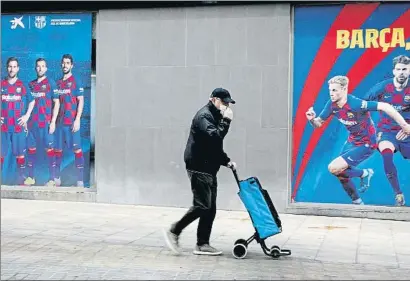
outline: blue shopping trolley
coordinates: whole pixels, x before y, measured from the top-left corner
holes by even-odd
[[[256,232],[249,239],[238,239],[234,244],[232,251],[233,256],[238,259],[243,259],[247,254],[248,245],[254,240],[261,245],[263,252],[267,255],[276,259],[282,256],[286,256],[291,255],[291,251],[286,249],[280,249],[280,247],[275,245],[270,248],[266,247],[265,239],[278,234],[282,232],[282,224],[279,216],[267,191],[263,189],[257,177],[251,177],[240,181],[236,170],[232,169],[234,176],[239,188],[238,194],[249,214]]]

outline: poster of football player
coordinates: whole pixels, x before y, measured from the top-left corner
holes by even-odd
[[[21,186],[79,187],[89,187],[90,171],[90,103],[91,81],[92,13],[77,13],[63,14],[53,13],[51,14],[5,14],[1,16],[2,24],[1,45],[2,49],[1,114],[1,149],[2,185]]]
[[[294,203],[303,202],[345,204],[352,206],[367,205],[404,207],[410,205],[410,32],[410,4],[405,2],[401,3],[355,3],[331,5],[302,5],[295,7],[294,20],[293,96],[292,191],[291,198]]]

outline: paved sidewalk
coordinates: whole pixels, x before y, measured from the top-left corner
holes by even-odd
[[[281,215],[284,232],[267,240],[268,245],[275,244],[292,250],[292,255],[275,260],[264,255],[259,245],[254,242],[250,246],[247,259],[235,260],[231,254],[233,242],[237,239],[252,236],[253,228],[246,212],[236,212],[218,211],[212,235],[212,244],[224,250],[224,255],[219,257],[207,257],[195,256],[191,254],[195,241],[196,222],[186,229],[181,239],[184,254],[175,257],[166,247],[160,229],[182,216],[184,209],[66,202],[12,200],[1,199],[1,279],[30,280],[61,279],[71,280],[78,279],[106,280],[115,279],[129,280],[144,279],[192,280],[199,279],[217,280],[296,279],[363,279],[406,280],[410,275],[410,223],[406,222],[345,218],[303,216],[299,215]]]

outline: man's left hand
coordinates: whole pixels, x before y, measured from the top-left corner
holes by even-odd
[[[237,166],[237,164],[236,163],[231,161],[231,162],[228,163],[227,167],[230,168],[234,170],[236,170]]]

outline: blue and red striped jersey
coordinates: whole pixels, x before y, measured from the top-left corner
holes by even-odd
[[[399,91],[396,88],[394,84],[393,79],[388,79],[377,84],[372,88],[368,92],[365,97],[366,100],[383,102],[391,104],[403,117],[410,124],[410,83],[408,82],[406,87]],[[397,122],[384,112],[380,112],[380,118],[377,126],[380,131],[387,132],[396,132],[401,130],[401,128]]]
[[[32,100],[31,95],[27,95],[27,86],[18,78],[14,84],[10,84],[7,78],[1,81],[1,92],[2,106],[1,115],[4,119],[4,122],[1,127],[1,132],[11,132],[18,133],[24,131],[23,127],[18,124],[18,119],[23,116],[26,112],[29,104]]]
[[[352,143],[357,146],[363,145],[367,145],[373,148],[377,148],[376,133],[375,126],[369,111],[377,111],[377,102],[368,102],[351,95],[348,95],[346,104],[340,108],[336,103],[329,100],[319,116],[322,120],[326,120],[332,115],[336,116],[340,123],[344,125],[349,132],[348,142]]]
[[[55,82],[48,78],[44,78],[41,82],[37,82],[37,78],[29,83],[30,94],[35,101],[35,105],[32,113],[31,118],[28,124],[30,129],[35,126],[42,128],[46,127],[52,119],[53,105],[53,99],[58,99],[58,96],[55,92],[56,86]]]
[[[84,92],[83,88],[74,77],[72,74],[70,77],[65,80],[61,79],[57,81],[57,88],[55,92],[59,97],[60,101],[60,107],[58,119],[58,123],[65,125],[72,125],[76,117],[78,105],[78,97],[83,96]]]

